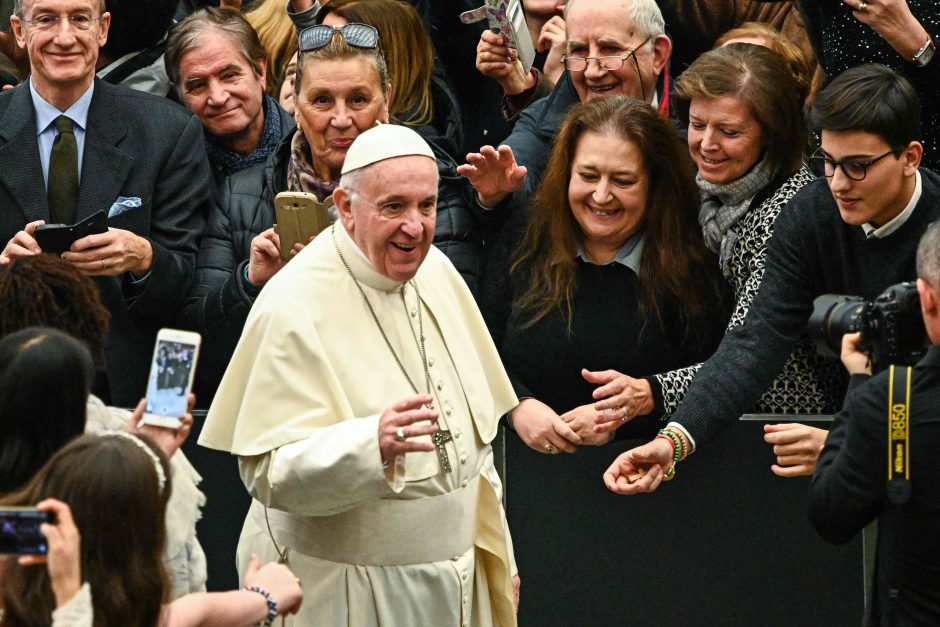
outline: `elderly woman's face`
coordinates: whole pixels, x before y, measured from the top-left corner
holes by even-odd
[[[731,95],[718,98],[693,98],[690,104],[688,134],[688,143],[691,155],[696,164],[703,179],[710,183],[725,184],[736,180],[744,175],[760,160],[763,150],[764,138],[761,126],[753,116],[747,104]]]
[[[644,158],[636,144],[616,136],[587,131],[578,140],[571,169],[568,198],[573,215],[584,235],[583,246],[594,263],[605,263],[613,258],[628,238],[639,230],[643,223],[648,192],[648,175]]]
[[[296,100],[298,124],[310,146],[313,167],[318,178],[325,181],[334,181],[338,179],[348,148],[359,134],[375,125],[377,121],[388,122],[388,94],[382,91],[377,69],[369,58],[359,57],[345,60],[323,61],[312,60],[305,64],[299,92]]]

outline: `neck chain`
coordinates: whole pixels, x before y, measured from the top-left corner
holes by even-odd
[[[389,351],[392,355],[400,370],[408,382],[415,394],[419,394],[419,390],[404,367],[403,363],[395,351],[370,302],[360,283],[356,278],[338,245],[336,238],[334,222],[331,229],[331,233],[335,249],[348,274],[358,289]],[[422,307],[420,295],[417,285],[413,279],[407,283],[415,290],[417,301],[417,315],[419,327],[419,345],[424,371],[427,394],[431,396],[431,388],[429,368],[427,359],[423,329]],[[432,405],[427,403],[426,407],[430,409]],[[408,306],[405,304],[406,312]]]

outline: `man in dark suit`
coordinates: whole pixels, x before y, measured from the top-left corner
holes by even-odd
[[[11,263],[18,257],[42,252],[33,235],[36,227],[46,222],[74,223],[103,210],[108,216],[109,231],[77,240],[61,257],[96,280],[103,301],[111,314],[111,327],[106,349],[107,371],[112,403],[132,407],[143,394],[156,330],[173,324],[192,277],[195,255],[209,203],[209,172],[198,119],[167,100],[94,80],[99,48],[106,42],[110,19],[102,0],[16,0],[11,24],[18,43],[28,50],[32,77],[12,91],[0,93],[0,242],[8,242],[0,255],[0,263]]]
[[[935,222],[922,237],[917,252],[917,282],[922,314],[932,346],[910,374],[909,416],[898,410],[907,395],[902,380],[894,383],[893,401],[889,401],[891,377],[887,370],[872,378],[867,355],[859,351],[860,334],[847,335],[843,340],[842,359],[853,379],[850,391],[817,463],[810,494],[810,518],[822,537],[837,544],[847,542],[876,517],[879,523],[874,610],[871,624],[917,625],[940,624],[940,455],[936,452],[940,439],[940,288],[940,224]],[[903,457],[898,458],[898,445],[907,450],[910,483],[900,482],[901,490],[886,478],[889,467],[900,477],[904,476]],[[899,505],[889,502],[888,493],[903,497],[909,488],[907,501]],[[891,461],[888,457],[889,415],[892,429]],[[908,426],[909,437],[904,439],[904,421]]]

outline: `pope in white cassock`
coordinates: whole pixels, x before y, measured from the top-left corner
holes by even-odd
[[[294,625],[504,626],[516,624],[511,578],[516,572],[490,443],[497,434],[498,418],[518,403],[471,293],[446,257],[432,246],[439,176],[432,150],[417,134],[403,126],[382,125],[361,133],[348,150],[335,200],[340,220],[321,234],[267,284],[254,305],[240,341],[211,408],[199,443],[238,455],[242,479],[254,499],[239,542],[239,567],[243,570],[252,551],[265,559],[281,557],[301,579],[305,600]]]

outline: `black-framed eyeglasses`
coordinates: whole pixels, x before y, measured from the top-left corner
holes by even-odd
[[[47,31],[58,29],[60,23],[63,18],[59,15],[48,13],[50,14],[42,14],[30,20],[22,20],[30,26],[38,30]],[[100,20],[102,16],[95,17],[88,13],[74,13],[67,16],[68,22],[71,28],[77,31],[88,31],[96,21]]]
[[[638,73],[639,71],[638,62],[636,58],[636,52],[644,45],[650,41],[651,37],[647,37],[644,41],[626,54],[622,55],[591,57],[569,56],[565,55],[562,60],[565,67],[569,72],[582,72],[586,70],[591,60],[596,60],[600,67],[609,71],[615,71],[621,69],[628,58],[632,58]]]
[[[837,168],[841,168],[846,177],[854,181],[861,181],[865,179],[868,168],[885,157],[896,153],[895,149],[878,156],[867,160],[859,160],[853,159],[837,161],[830,158],[821,153],[821,150],[817,150],[811,158],[811,162],[812,168],[815,172],[820,173],[827,178],[833,177]]]
[[[339,32],[349,45],[360,48],[369,49],[378,49],[379,35],[377,29],[370,25],[359,23],[349,23],[343,26],[317,25],[302,30],[298,39],[299,52],[305,52],[319,49],[329,44],[333,37],[334,32]]]

